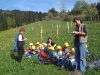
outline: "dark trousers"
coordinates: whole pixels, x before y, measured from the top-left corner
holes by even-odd
[[[18,48],[18,62],[21,62],[24,52],[24,47],[22,46]]]

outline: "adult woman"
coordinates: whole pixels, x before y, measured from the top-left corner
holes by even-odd
[[[75,54],[76,68],[77,70],[81,70],[84,74],[86,70],[86,49],[87,35],[87,29],[85,25],[83,23],[82,19],[78,17],[75,17],[74,20],[75,26],[76,24],[75,31],[72,32],[73,36],[74,34],[74,40]]]

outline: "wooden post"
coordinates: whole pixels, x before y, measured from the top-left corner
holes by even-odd
[[[42,24],[41,27],[41,33],[40,31],[41,35],[41,40],[42,38]]]
[[[67,22],[67,23],[68,33],[69,31],[69,22]]]
[[[58,24],[57,26],[57,37],[58,35]]]

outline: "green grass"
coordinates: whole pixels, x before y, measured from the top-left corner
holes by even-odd
[[[0,34],[0,75],[68,75],[69,73],[69,72],[64,70],[58,71],[58,67],[57,67],[54,65],[45,65],[43,64],[39,65],[38,62],[37,58],[30,59],[28,58],[23,58],[21,63],[19,63],[16,61],[15,60],[16,55],[17,57],[17,52],[13,52],[13,46],[15,34],[16,34],[20,31],[18,30],[22,27],[19,27],[19,28],[7,30],[5,31],[1,31]],[[70,21],[69,24],[70,30],[68,33],[67,27],[67,23],[64,21],[41,21],[43,22],[39,22],[32,24],[34,23],[24,26],[23,26],[26,30],[25,35],[24,33],[24,37],[27,37],[28,39],[25,44],[24,48],[26,49],[27,48],[29,43],[32,42],[35,46],[36,42],[44,43],[42,42],[47,42],[47,38],[50,36],[51,36],[54,42],[58,45],[64,46],[62,45],[66,42],[68,42],[71,48],[73,47],[73,37],[71,33],[74,29],[75,25],[74,24],[70,25]],[[99,33],[100,35],[100,22],[93,22],[90,24],[87,22],[85,22],[86,25],[88,29],[88,41],[87,43],[89,52],[93,52],[95,55],[95,60],[98,56],[99,58],[100,53],[99,48],[100,50],[100,44],[99,40],[100,36]],[[89,69],[87,69],[86,75],[100,75],[100,73],[96,71]],[[56,26],[57,24],[60,25],[59,29],[59,33],[57,37],[56,34]],[[41,39],[40,30],[42,24],[43,32],[43,39]],[[33,27],[33,31],[32,29]]]

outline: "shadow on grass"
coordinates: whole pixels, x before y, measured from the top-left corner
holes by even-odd
[[[17,51],[11,50],[11,55],[10,53],[11,58],[15,60],[16,62],[18,57],[17,56]]]

